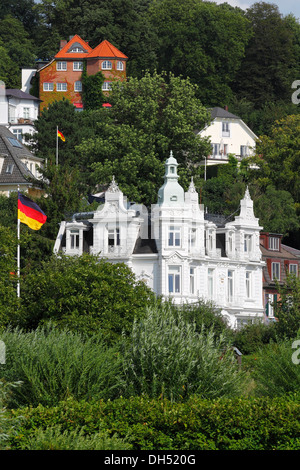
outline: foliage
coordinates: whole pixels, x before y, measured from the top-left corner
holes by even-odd
[[[184,319],[184,320],[194,324],[195,326],[195,330],[197,333],[209,331],[213,331],[216,336],[223,334],[225,337],[228,333],[228,327],[221,312],[219,308],[212,303],[200,300],[196,303],[190,304],[185,304],[180,307],[172,305],[175,316],[178,310]]]
[[[120,438],[131,444],[134,450],[224,450],[300,450],[299,431],[300,413],[299,395],[292,397],[282,397],[274,399],[263,398],[249,399],[244,398],[209,400],[194,397],[184,403],[176,403],[163,399],[150,399],[146,397],[119,398],[113,401],[100,401],[92,402],[68,400],[59,403],[53,408],[41,406],[13,411],[13,416],[23,415],[26,419],[17,437],[11,440],[11,448],[20,449],[35,432],[36,427],[45,429],[60,425],[62,430],[74,430],[79,427],[85,430],[86,435],[92,435],[99,432],[99,425],[112,436],[117,433]]]
[[[263,345],[268,344],[272,341],[276,341],[276,331],[275,327],[273,323],[267,324],[260,322],[250,323],[244,326],[241,329],[234,332],[232,340],[235,346],[241,351],[243,355],[249,355],[254,353],[260,349]]]
[[[281,338],[295,338],[300,329],[300,279],[292,275],[287,275],[285,283],[282,285],[277,284],[277,287],[279,294],[276,306],[276,316],[279,320],[276,324],[276,331]]]
[[[5,69],[9,67],[9,74],[7,74],[6,79],[2,78],[6,83],[6,88],[21,88],[21,78],[20,69],[26,67],[32,67],[34,64],[35,56],[33,43],[28,34],[25,30],[23,24],[17,19],[9,15],[0,20],[0,40],[6,52],[9,57],[8,61],[9,65],[6,64]]]
[[[217,5],[213,3],[194,0],[183,1],[179,0],[152,1],[149,11],[152,24],[158,36],[158,70],[170,71],[178,76],[189,77],[193,83],[198,84],[197,95],[206,106],[225,106],[232,94],[230,86],[240,65],[246,45],[251,35],[251,29],[248,21],[239,9],[235,9],[225,5]]]
[[[279,233],[285,236],[292,232],[300,228],[300,222],[295,203],[292,196],[288,190],[278,190],[272,185],[268,185],[264,192],[259,189],[254,200],[254,209],[255,215],[259,218],[259,222],[265,231],[273,233]]]
[[[13,382],[15,383],[5,382],[2,378],[0,381],[0,450],[9,449],[9,445],[8,443],[9,439],[16,435],[19,431],[21,424],[22,420],[22,416],[12,417],[7,408],[7,403],[9,400],[9,398],[14,389],[20,386],[20,382]]]
[[[82,99],[84,106],[84,110],[90,110],[99,109],[104,102],[105,98],[102,90],[102,86],[104,81],[104,77],[101,71],[93,75],[87,75],[86,69],[86,65],[85,63],[81,78],[82,84]]]
[[[245,52],[245,56],[242,62],[235,84],[235,88],[239,97],[243,97],[254,104],[255,108],[259,108],[266,104],[289,99],[291,94],[290,91],[291,83],[296,79],[299,68],[294,56],[295,47],[293,43],[294,35],[289,23],[282,17],[277,5],[264,2],[256,2],[253,6],[247,9],[246,18],[249,21],[254,33],[246,47]]]
[[[122,376],[121,358],[117,348],[108,348],[101,334],[86,338],[78,333],[65,330],[61,331],[50,325],[27,333],[19,329],[3,331],[0,336],[6,347],[6,363],[0,366],[1,376],[8,382],[22,381],[22,385],[16,389],[10,398],[9,407],[16,407],[27,405],[37,406],[39,404],[54,406],[58,400],[62,400],[71,395],[76,399],[112,399],[119,395],[123,385]]]
[[[239,369],[232,352],[226,343],[222,335],[215,337],[212,330],[204,332],[197,333],[193,324],[184,319],[180,311],[175,315],[170,307],[166,304],[159,308],[148,308],[146,318],[134,322],[130,342],[125,351],[125,363],[124,367],[130,393],[137,395],[145,394],[154,398],[162,396],[174,401],[184,400],[194,394],[207,398],[235,396],[240,394],[246,378]]]
[[[100,329],[107,340],[119,338],[122,333],[128,334],[131,330],[133,319],[143,317],[145,307],[156,302],[154,293],[141,281],[137,281],[131,269],[122,263],[111,263],[92,255],[85,254],[79,257],[54,256],[48,261],[42,262],[39,268],[30,272],[22,280],[21,288],[23,292],[22,299],[22,311],[15,319],[16,323],[27,329],[32,329],[50,320],[61,328],[66,327],[74,331],[90,334],[98,333]]]
[[[256,387],[255,393],[259,396],[277,397],[300,392],[299,391],[300,379],[300,370],[298,361],[293,361],[293,355],[296,351],[293,347],[293,341],[284,341],[273,342],[259,349],[255,355],[255,366],[253,371],[253,375],[255,379]]]
[[[112,106],[108,113],[102,113],[93,137],[85,139],[76,149],[79,154],[83,166],[92,170],[92,178],[94,185],[107,184],[114,175],[122,191],[127,195],[129,199],[149,205],[156,201],[157,192],[162,182],[163,164],[172,149],[180,165],[179,173],[185,186],[189,183],[191,175],[199,173],[199,167],[190,164],[198,162],[202,155],[208,153],[209,145],[206,139],[202,139],[195,134],[195,128],[204,126],[208,119],[208,113],[196,96],[196,86],[191,84],[190,80],[177,77],[170,74],[147,73],[141,79],[131,78],[121,86],[113,82],[109,100]]]
[[[258,162],[260,167],[259,181],[266,186],[270,184],[275,186],[277,190],[289,190],[296,204],[300,202],[300,178],[299,174],[300,154],[299,148],[300,132],[300,115],[290,115],[285,118],[275,122],[269,136],[263,135],[258,142],[256,151],[257,155],[262,155],[263,158]]]
[[[126,443],[125,439],[120,439],[114,434],[111,438],[104,432],[95,433],[90,436],[86,436],[83,429],[68,430],[62,431],[61,426],[56,426],[45,429],[37,428],[22,447],[22,450],[84,450],[131,450],[131,445]]]

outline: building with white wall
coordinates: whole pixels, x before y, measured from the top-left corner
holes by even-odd
[[[38,117],[40,100],[24,91],[16,89],[6,89],[5,85],[2,81],[0,84],[0,125],[6,126],[15,136],[21,143],[25,143],[24,134],[33,135],[35,131],[34,122]]]
[[[216,107],[209,110],[211,114],[211,121],[205,128],[197,133],[202,137],[209,137],[211,144],[211,153],[207,156],[206,163],[208,166],[218,164],[227,163],[229,154],[233,155],[240,161],[244,158],[254,155],[257,137],[254,133],[244,122],[241,118],[231,113],[226,109],[220,107]]]
[[[232,328],[237,328],[246,322],[263,318],[262,275],[263,263],[259,243],[260,225],[253,211],[253,202],[247,190],[241,202],[240,215],[233,220],[218,225],[207,218],[203,205],[199,205],[198,196],[192,180],[188,191],[184,192],[178,181],[177,162],[172,155],[166,160],[164,182],[159,190],[157,203],[151,206],[151,213],[142,205],[129,204],[114,179],[105,194],[105,201],[95,212],[75,214],[71,221],[62,221],[53,251],[58,254],[62,252],[68,255],[80,255],[86,252],[105,258],[112,262],[123,262],[130,266],[137,278],[147,283],[156,294],[173,300],[177,304],[196,302],[200,299],[214,302],[218,306]]]

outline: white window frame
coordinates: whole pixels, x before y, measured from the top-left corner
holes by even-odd
[[[76,47],[76,46],[74,47],[68,52],[73,53],[84,53],[84,50],[80,47]]]
[[[168,266],[168,290],[169,294],[180,294],[181,292],[181,266],[173,265],[172,266]]]
[[[65,82],[58,82],[56,85],[56,90],[59,92],[66,92],[67,90],[67,83]]]
[[[26,119],[30,119],[30,107],[23,107],[23,118]]]
[[[170,225],[168,229],[168,246],[171,247],[181,247],[181,227],[177,225]]]
[[[103,82],[102,86],[102,90],[105,91],[110,91],[111,89],[111,82],[106,81],[104,82]]]
[[[277,237],[269,236],[269,250],[275,251],[279,251],[279,238]]]
[[[112,68],[112,62],[108,60],[104,60],[106,61],[103,61],[101,66],[102,70],[111,70]]]
[[[54,86],[53,82],[44,82],[43,85],[43,91],[51,92],[54,91]]]
[[[240,145],[240,156],[243,157],[247,157],[249,154],[249,146],[245,145]]]
[[[298,275],[298,264],[294,263],[290,263],[289,266],[289,274],[294,275],[297,277]],[[290,268],[293,267],[292,269]]]
[[[74,91],[77,92],[81,92],[82,90],[82,82],[80,81],[75,81],[74,86]]]
[[[74,61],[73,64],[73,71],[82,71],[83,69],[83,61]]]
[[[114,247],[119,246],[120,246],[121,242],[120,241],[120,229],[117,225],[116,227],[110,228],[107,229],[107,234],[108,248],[112,250],[113,250]]]
[[[117,61],[117,70],[122,71],[124,70],[124,65],[123,61]]]
[[[67,69],[67,62],[65,61],[57,61],[56,66],[56,70],[59,71],[66,71]]]
[[[215,156],[219,156],[220,154],[220,144],[218,143],[213,143],[211,144],[212,150],[212,155]]]
[[[252,250],[252,235],[246,234],[244,236],[244,252],[246,253],[250,253]]]
[[[271,278],[273,282],[276,278],[277,281],[280,281],[280,262],[272,262],[271,265]],[[278,277],[275,275],[278,274]]]
[[[18,140],[21,142],[23,142],[23,136],[22,129],[13,129],[12,131],[15,136],[17,139]]]
[[[79,230],[75,229],[71,229],[70,232],[70,249],[73,250],[78,250],[80,247],[80,235]]]
[[[227,121],[223,121],[222,124],[222,136],[225,137],[230,137],[230,123]]]

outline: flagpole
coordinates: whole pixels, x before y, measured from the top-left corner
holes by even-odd
[[[56,166],[58,166],[58,127],[57,125],[56,138]]]
[[[20,298],[20,220],[18,216],[17,223],[17,297]],[[18,198],[19,196],[19,185],[18,187]]]

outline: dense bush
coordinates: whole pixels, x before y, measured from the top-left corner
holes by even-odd
[[[124,367],[129,390],[132,395],[139,395],[144,393],[151,397],[163,396],[171,400],[182,400],[194,394],[209,398],[236,396],[242,393],[245,383],[245,375],[239,368],[232,351],[222,335],[216,336],[211,328],[205,331],[204,327],[198,334],[195,324],[186,320],[180,311],[174,312],[167,303],[159,308],[149,308],[144,319],[134,322],[132,333],[125,352]]]
[[[126,442],[132,445],[132,449],[157,450],[164,449],[175,450],[300,450],[300,402],[299,395],[294,397],[249,399],[244,398],[209,400],[203,400],[199,398],[192,398],[185,403],[176,403],[163,399],[149,399],[145,397],[128,398],[120,398],[113,401],[80,402],[70,399],[52,408],[40,406],[12,411],[13,418],[23,415],[26,419],[17,437],[12,437],[10,444],[15,449],[25,448],[29,440],[32,440],[37,428],[44,429],[60,426],[61,432],[81,429],[82,435],[90,437],[104,429],[112,437],[117,433],[120,439],[126,438]]]
[[[80,334],[68,331],[61,331],[49,325],[32,332],[24,332],[18,329],[1,333],[0,337],[6,346],[6,363],[0,366],[0,377],[9,382],[22,381],[22,385],[15,390],[10,400],[10,406],[31,405],[35,406],[39,404],[52,405],[71,395],[78,399],[116,398],[123,386],[121,377],[122,371],[122,359],[119,354],[117,347],[107,347],[100,334],[84,339]]]
[[[260,396],[276,397],[284,395],[288,393],[297,393],[300,389],[300,374],[299,355],[293,345],[293,341],[279,341],[276,343],[272,343],[259,349],[255,355],[255,362],[252,374],[255,380],[256,386],[256,393]],[[299,343],[295,345],[299,349]]]
[[[103,259],[99,260],[96,256],[86,254],[79,257],[70,257],[64,256],[54,257],[49,261],[43,262],[38,270],[34,270],[22,279],[22,308],[19,315],[15,314],[12,318],[18,326],[28,329],[33,329],[50,320],[59,327],[91,334],[97,333],[100,329],[109,341],[120,338],[123,332],[127,333],[131,331],[133,319],[142,316],[146,306],[155,302],[155,295],[143,282],[137,281],[133,273],[129,267],[121,263],[111,263]]]
[[[248,355],[253,353],[261,347],[266,344],[268,344],[272,341],[276,341],[276,328],[274,324],[275,323],[265,324],[261,322],[254,323],[250,323],[244,326],[239,330],[235,331],[232,335],[232,340],[234,341],[234,345],[241,351],[243,355]]]

